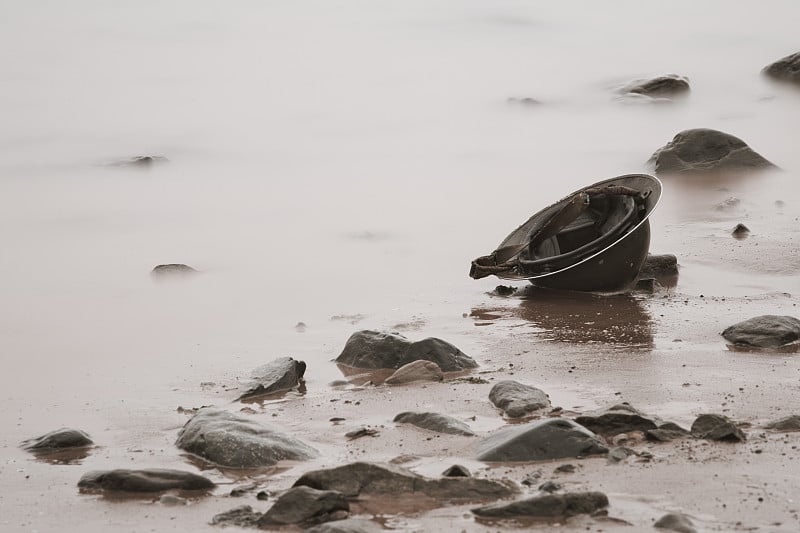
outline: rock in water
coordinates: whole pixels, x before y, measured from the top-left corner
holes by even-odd
[[[470,357],[466,355],[453,345],[437,338],[428,338],[413,343],[399,333],[381,332],[365,330],[352,334],[335,362],[357,368],[380,369],[392,368],[397,369],[409,363],[419,360],[425,360],[434,362],[445,372],[458,371],[478,367],[477,363]]]
[[[267,529],[271,526],[320,522],[328,521],[333,514],[339,512],[349,513],[349,503],[344,495],[335,491],[317,490],[304,486],[292,488],[280,496],[273,505],[258,521],[258,526]]]
[[[276,359],[269,363],[255,369],[252,373],[253,380],[248,386],[248,390],[238,398],[240,400],[286,391],[298,386],[302,380],[306,367],[306,363],[302,361],[297,361],[290,357],[284,357]]]
[[[724,171],[741,171],[773,168],[775,165],[754,151],[742,140],[732,135],[717,130],[701,128],[681,131],[672,140],[653,154],[648,162],[654,163],[656,173],[707,172]]]
[[[218,465],[233,468],[253,468],[273,465],[282,460],[306,460],[317,456],[317,451],[299,440],[252,420],[216,408],[203,408],[198,411],[179,432],[176,444],[179,448]]]
[[[256,527],[260,518],[262,517],[263,513],[253,511],[252,507],[248,505],[244,505],[216,515],[212,519],[211,524],[225,527],[232,526],[245,528],[250,527]]]
[[[609,436],[635,431],[645,431],[653,429],[657,429],[658,425],[656,421],[626,403],[622,403],[611,407],[582,415],[574,419],[577,423],[596,433]]]
[[[668,513],[653,524],[655,528],[665,529],[679,533],[697,533],[693,523],[689,517],[680,513]]]
[[[346,519],[344,520],[339,520],[322,524],[306,529],[304,533],[385,533],[386,531],[376,523],[365,519]]]
[[[497,407],[503,410],[505,415],[511,418],[518,418],[526,416],[536,411],[549,407],[551,404],[548,395],[539,389],[534,387],[511,380],[507,380],[496,383],[490,391],[489,396],[490,401]]]
[[[711,440],[737,442],[744,442],[746,438],[745,434],[729,419],[723,415],[713,414],[701,414],[693,423],[691,429],[691,435],[697,438]]]
[[[28,451],[36,453],[50,453],[72,448],[77,448],[91,446],[93,443],[88,434],[79,430],[68,428],[61,428],[38,437],[26,440],[21,443],[21,447]]]
[[[499,503],[471,510],[473,513],[483,518],[505,519],[530,517],[528,518],[562,519],[581,514],[591,514],[608,506],[609,502],[605,494],[598,492],[578,492],[574,493],[554,494],[543,495],[509,503]]]
[[[630,93],[643,95],[655,98],[670,98],[684,95],[690,91],[690,86],[687,78],[671,74],[645,80],[638,80],[629,84],[619,92],[626,94]]]
[[[471,472],[465,467],[461,465],[455,464],[446,469],[442,474],[443,477],[471,477]]]
[[[670,254],[648,254],[642,267],[639,273],[639,278],[654,278],[658,279],[678,276],[678,269],[677,256]]]
[[[106,471],[94,471],[84,474],[78,483],[78,487],[84,490],[98,491],[146,493],[173,490],[196,491],[209,490],[215,487],[214,483],[205,477],[188,472],[164,469],[147,469],[139,470],[118,469]]]
[[[392,385],[398,385],[420,381],[433,381],[437,382],[443,380],[443,373],[440,367],[436,363],[429,361],[419,360],[407,364],[401,367],[385,380],[385,383]]]
[[[518,462],[527,461],[536,461],[572,457],[573,458],[607,453],[608,449],[595,434],[571,420],[558,418],[553,418],[533,422],[503,430],[483,440],[479,446],[478,460],[491,462],[510,461]]]
[[[800,415],[791,415],[775,421],[766,425],[765,428],[783,432],[791,432],[800,431]]]
[[[738,223],[733,229],[731,233],[733,237],[739,239],[743,239],[747,237],[750,233],[750,229],[742,223]]]
[[[777,348],[797,341],[800,337],[800,320],[791,316],[761,315],[735,324],[727,328],[722,332],[722,336],[731,343],[736,345],[759,348]]]
[[[425,478],[409,470],[395,465],[374,463],[357,462],[339,467],[308,472],[296,481],[294,486],[307,486],[320,490],[334,490],[342,493],[351,498],[361,495],[386,495],[397,496],[411,494],[422,495],[438,499],[471,501],[494,500],[509,497],[518,491],[508,483],[486,479],[455,477],[436,479]]]
[[[158,279],[178,278],[190,276],[199,273],[196,269],[184,264],[162,264],[154,267],[151,272],[151,277]]]
[[[800,83],[800,51],[791,55],[785,57],[775,62],[764,68],[762,72],[773,79],[795,83]]]
[[[474,436],[475,434],[467,424],[455,418],[449,416],[436,413],[424,412],[426,413],[405,412],[397,415],[393,421],[399,423],[408,423],[424,429],[441,433],[469,436]]]

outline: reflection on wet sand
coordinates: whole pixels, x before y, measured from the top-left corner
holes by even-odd
[[[37,461],[51,464],[64,465],[70,465],[81,464],[83,460],[89,456],[93,446],[72,448],[56,451],[32,452]]]
[[[523,292],[519,307],[513,308],[473,309],[471,315],[476,319],[476,325],[486,325],[486,319],[510,314],[527,322],[539,329],[538,336],[549,340],[573,343],[601,343],[612,346],[651,349],[654,345],[652,319],[639,297],[628,294],[604,295],[564,291],[532,289]]]

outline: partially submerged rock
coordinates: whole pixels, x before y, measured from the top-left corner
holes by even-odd
[[[420,381],[432,381],[437,382],[443,380],[443,373],[441,368],[434,362],[422,360],[416,360],[401,367],[385,380],[385,383],[392,385],[400,385]]]
[[[764,68],[762,72],[766,75],[776,80],[796,83],[800,83],[800,51],[780,59]]]
[[[657,521],[654,523],[654,527],[680,533],[697,533],[693,523],[689,517],[681,513],[668,513],[663,516]]]
[[[503,430],[483,440],[479,446],[478,460],[495,462],[504,461],[534,461],[573,457],[573,458],[607,453],[608,449],[595,434],[570,419],[553,418],[533,422]]]
[[[158,279],[177,278],[191,276],[198,273],[196,269],[184,264],[161,264],[154,267],[151,272],[151,276]]]
[[[577,423],[596,433],[609,436],[635,431],[647,431],[658,427],[657,421],[626,403],[622,403],[590,413],[579,416],[575,419]]]
[[[346,497],[337,491],[317,490],[304,486],[299,486],[290,489],[280,496],[269,510],[258,519],[257,525],[262,528],[284,525],[325,522],[338,513],[343,513],[345,517],[349,512],[350,507]]]
[[[478,508],[471,510],[474,514],[482,518],[502,519],[519,518],[562,519],[581,514],[592,514],[607,507],[609,503],[607,496],[599,492],[574,492],[576,493],[547,494],[509,503],[500,503]]]
[[[344,520],[339,520],[322,524],[306,529],[304,533],[380,533],[386,531],[376,523],[365,519],[346,519]]]
[[[673,74],[659,76],[651,79],[639,80],[632,82],[619,91],[624,94],[636,94],[648,96],[654,98],[672,98],[684,95],[690,91],[690,86],[687,78]]]
[[[505,482],[471,477],[449,477],[437,479],[426,478],[399,466],[388,464],[357,462],[335,468],[318,470],[306,473],[295,482],[294,486],[307,486],[320,490],[334,490],[342,493],[351,498],[368,495],[389,495],[396,496],[410,494],[422,495],[437,499],[448,500],[478,501],[505,498],[517,493],[511,484]]]
[[[647,440],[659,442],[668,442],[677,439],[683,438],[689,435],[689,431],[671,422],[668,422],[661,425],[656,429],[646,430],[645,435]]]
[[[733,237],[739,239],[743,239],[747,237],[750,233],[750,229],[742,223],[738,223],[733,229],[731,233]]]
[[[136,156],[111,163],[111,166],[134,168],[149,168],[156,164],[165,163],[169,161],[166,157],[155,155],[139,155],[141,156]]]
[[[639,278],[654,278],[659,279],[663,278],[674,277],[678,275],[678,267],[677,256],[670,254],[648,254],[642,267],[639,273]]]
[[[283,357],[274,360],[267,364],[253,370],[252,375],[253,380],[248,386],[248,390],[237,399],[241,400],[287,391],[296,387],[302,382],[304,373],[306,369],[306,363],[289,357]]]
[[[69,428],[61,428],[40,436],[23,441],[20,445],[24,450],[39,454],[44,454],[56,452],[68,449],[87,447],[93,445],[93,442],[87,433],[80,430]]]
[[[759,170],[776,167],[775,165],[750,148],[744,141],[732,135],[713,129],[700,128],[681,131],[668,143],[653,154],[648,162],[655,164],[655,173],[711,172],[720,171],[746,171]]]
[[[232,526],[244,528],[257,527],[258,521],[264,514],[254,511],[250,505],[243,505],[216,515],[211,519],[211,524],[226,527]]]
[[[94,491],[144,493],[160,492],[170,490],[195,491],[206,491],[214,488],[215,484],[204,476],[178,470],[162,469],[146,469],[138,470],[117,469],[105,471],[94,471],[83,474],[77,486],[83,490]]]
[[[764,428],[783,432],[791,432],[800,431],[800,415],[791,415],[772,422],[766,425]]]
[[[777,348],[798,341],[800,337],[800,320],[791,316],[761,315],[738,323],[728,327],[722,332],[722,336],[731,343],[735,345],[758,348]]]
[[[455,464],[446,469],[442,474],[443,477],[471,477],[471,472],[465,467],[461,465]]]
[[[203,408],[198,411],[179,432],[176,444],[179,448],[218,465],[233,468],[253,468],[273,465],[282,460],[306,460],[316,456],[318,451],[299,440],[248,418],[235,415],[226,411],[214,408]]]
[[[540,389],[511,380],[505,380],[494,385],[490,391],[489,396],[490,401],[497,407],[503,410],[505,415],[511,418],[518,418],[527,416],[539,410],[550,407],[551,404],[548,395]]]
[[[453,417],[437,413],[425,412],[404,412],[397,415],[393,421],[399,423],[408,423],[424,429],[441,433],[469,436],[474,436],[475,434],[467,424]]]
[[[727,416],[716,414],[701,414],[693,423],[691,429],[691,434],[693,437],[710,440],[736,442],[743,442],[747,439],[745,435]]]
[[[451,372],[474,368],[478,366],[476,362],[453,345],[437,338],[428,338],[414,342],[397,333],[364,330],[355,333],[349,338],[341,354],[337,358],[335,362],[353,367],[371,369],[392,368],[397,369],[413,361],[422,360],[435,362],[444,372]]]

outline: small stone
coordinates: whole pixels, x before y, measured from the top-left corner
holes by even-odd
[[[326,490],[318,490],[305,486],[298,486],[290,489],[280,496],[273,505],[257,522],[258,527],[266,529],[272,526],[279,526],[283,525],[316,523],[328,521],[334,513],[341,511],[348,513],[350,508],[346,497],[339,492]]]
[[[800,320],[792,316],[760,315],[727,327],[721,335],[733,345],[757,348],[777,348],[798,341],[800,337]]]
[[[179,278],[191,276],[199,273],[196,269],[184,264],[163,264],[155,266],[150,273],[154,278],[165,279]]]
[[[406,412],[398,414],[394,419],[394,422],[411,424],[424,429],[442,433],[467,436],[474,436],[475,434],[468,425],[461,421],[452,417],[435,413],[423,413]]]
[[[605,494],[598,492],[581,492],[577,493],[551,494],[526,499],[509,503],[499,503],[471,510],[473,513],[482,518],[505,519],[519,517],[558,519],[564,519],[581,514],[592,514],[608,506],[608,499]]]
[[[385,380],[385,383],[391,385],[400,385],[420,381],[432,381],[437,382],[442,381],[444,377],[442,370],[435,362],[419,360],[407,364],[401,367]]]
[[[554,473],[573,473],[577,470],[576,469],[575,465],[571,464],[564,464],[559,466],[554,469]]]
[[[373,369],[390,368],[398,369],[403,366],[414,361],[423,360],[434,362],[445,372],[452,372],[475,368],[478,366],[476,362],[453,345],[437,338],[428,338],[414,342],[397,333],[364,330],[355,333],[349,338],[341,354],[337,357],[336,362],[352,367]]]
[[[265,491],[259,491],[256,495],[256,499],[260,501],[266,501],[269,499],[269,495],[270,494]]]
[[[373,437],[377,437],[379,434],[379,430],[372,428],[362,427],[355,430],[345,433],[345,437],[351,440],[359,438],[368,436]]]
[[[732,236],[740,240],[746,238],[750,233],[749,228],[743,224],[738,223],[731,232]]]
[[[499,285],[494,289],[494,293],[499,296],[503,296],[504,297],[512,295],[516,289],[512,286]]]
[[[23,441],[20,445],[25,450],[36,453],[48,453],[60,451],[67,449],[87,447],[94,443],[86,432],[79,430],[68,428],[61,428],[37,437]]]
[[[443,477],[471,477],[470,471],[465,467],[461,465],[456,464],[451,466],[445,470],[442,474]]]
[[[654,525],[655,528],[665,529],[679,533],[697,533],[693,523],[689,517],[683,514],[677,513],[668,513],[660,518]]]
[[[800,51],[780,59],[764,68],[762,72],[769,77],[779,81],[795,83],[800,83]]]
[[[294,328],[298,333],[303,333],[307,330],[307,325],[303,322],[301,321],[296,324]]]
[[[216,515],[212,519],[211,524],[225,527],[232,526],[246,528],[252,528],[257,527],[258,521],[261,517],[262,513],[253,511],[252,507],[248,505],[244,505]]]
[[[800,431],[800,415],[791,415],[770,423],[765,426],[765,428],[782,432],[791,432]]]
[[[620,446],[621,447],[616,447],[609,450],[608,457],[609,462],[613,463],[617,463],[622,461],[633,455],[637,455],[635,451],[629,448]]]
[[[117,469],[105,471],[94,471],[84,474],[78,483],[80,489],[86,491],[127,492],[137,493],[158,492],[170,490],[199,491],[207,491],[214,488],[215,484],[205,477],[188,472],[165,469],[145,469],[139,470]]]
[[[538,487],[540,491],[550,493],[556,492],[562,488],[562,485],[556,482],[552,481],[547,481]]]
[[[607,453],[608,449],[591,431],[571,420],[560,418],[552,418],[533,422],[502,430],[483,440],[478,447],[478,460],[493,462],[523,462],[587,456]]]
[[[494,385],[490,391],[489,396],[490,401],[497,407],[503,410],[504,414],[511,418],[518,418],[527,416],[539,410],[547,408],[551,405],[548,395],[540,389],[511,380],[504,380]]]
[[[646,431],[650,429],[656,429],[658,425],[655,419],[645,414],[626,403],[623,403],[576,417],[576,422],[596,433],[609,436],[634,431]]]
[[[303,384],[303,378],[306,368],[306,363],[289,357],[283,357],[274,360],[267,364],[254,369],[251,375],[251,380],[247,385],[247,390],[237,400],[243,400],[255,398],[288,391]]]
[[[673,74],[670,74],[646,80],[637,80],[624,87],[620,92],[624,94],[630,93],[643,95],[655,98],[672,98],[684,95],[690,91],[690,86],[687,78]]]
[[[746,437],[742,431],[729,419],[723,415],[713,414],[702,414],[692,423],[691,434],[693,437],[710,440],[736,442],[744,442]]]

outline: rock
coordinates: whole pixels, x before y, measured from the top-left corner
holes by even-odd
[[[758,348],[777,348],[797,341],[800,337],[800,320],[791,316],[761,315],[738,323],[728,327],[722,332],[722,336],[731,343],[735,345]]]
[[[505,415],[511,418],[517,418],[526,416],[538,410],[550,407],[550,403],[549,396],[540,389],[511,380],[505,380],[494,385],[490,391],[489,396],[490,401],[497,407],[503,410]]]
[[[160,469],[147,469],[139,470],[117,469],[116,470],[98,471],[89,472],[83,475],[78,483],[78,487],[84,490],[94,491],[127,492],[141,493],[146,492],[160,492],[170,490],[196,491],[209,490],[215,487],[214,483],[205,477],[193,473],[176,470]]]
[[[749,235],[750,231],[748,227],[741,223],[738,223],[731,232],[732,236],[738,239],[744,239]]]
[[[350,508],[346,497],[339,492],[323,490],[317,490],[304,486],[291,488],[279,497],[268,511],[258,520],[257,525],[262,528],[269,528],[270,526],[322,522],[328,521],[331,515],[339,511],[349,512]]]
[[[337,358],[335,362],[353,367],[370,369],[389,368],[397,369],[409,363],[419,360],[425,360],[434,362],[445,372],[459,371],[478,367],[477,363],[454,346],[440,339],[434,338],[428,338],[412,343],[405,337],[397,333],[364,330],[355,333],[349,338],[341,354]]]
[[[410,412],[404,412],[397,415],[393,421],[397,423],[408,423],[427,430],[448,434],[470,436],[476,435],[467,424],[455,418],[442,414],[426,412],[422,413]]]
[[[701,128],[681,131],[668,143],[653,154],[648,162],[654,163],[656,173],[703,172],[757,170],[775,167],[776,166],[754,151],[742,140],[732,135],[717,130]]]
[[[304,373],[306,369],[306,362],[298,361],[290,357],[283,357],[274,360],[267,364],[253,370],[252,375],[253,381],[248,385],[248,390],[237,399],[241,400],[290,390],[302,383]]]
[[[622,403],[611,407],[576,417],[575,421],[589,430],[602,435],[610,436],[633,431],[645,431],[659,427],[656,421],[626,403]]]
[[[248,505],[244,505],[216,515],[212,519],[211,524],[225,527],[232,526],[246,528],[257,527],[258,521],[262,517],[262,513],[253,511],[252,507]]]
[[[573,473],[577,470],[576,469],[575,465],[567,463],[568,464],[559,465],[559,466],[555,468],[553,472],[556,474],[564,473],[568,474],[569,473]]]
[[[800,431],[800,415],[791,415],[770,423],[765,426],[765,428],[783,432],[789,432]]]
[[[543,492],[552,493],[562,489],[562,485],[556,482],[552,481],[547,481],[539,486],[538,489]]]
[[[179,448],[218,465],[233,468],[253,468],[273,465],[282,460],[306,460],[316,456],[318,451],[299,440],[245,417],[238,416],[223,410],[212,408],[202,408],[192,417],[179,432],[176,444]]]
[[[55,452],[67,449],[91,446],[93,442],[87,433],[79,430],[68,428],[60,428],[60,429],[52,431],[41,436],[23,441],[20,445],[25,450],[36,453],[48,453]]]
[[[671,254],[659,254],[661,255],[648,254],[642,267],[639,273],[639,279],[652,278],[663,278],[674,277],[678,275],[678,265],[676,256]]]
[[[791,55],[785,57],[769,65],[762,70],[764,74],[776,80],[796,83],[800,83],[800,51]]]
[[[503,519],[524,517],[537,518],[562,519],[581,514],[591,514],[607,507],[609,503],[606,495],[599,492],[578,492],[574,493],[552,494],[538,496],[510,503],[499,503],[471,510],[476,515],[483,518]]]
[[[385,380],[385,383],[392,385],[399,385],[419,381],[433,381],[437,382],[443,380],[443,373],[440,367],[436,363],[429,361],[419,360],[407,364],[401,367]]]
[[[445,470],[442,474],[443,477],[471,477],[471,472],[465,467],[461,465],[456,464],[451,466]]]
[[[529,97],[521,97],[523,98],[515,97],[511,97],[507,100],[509,104],[514,104],[529,107],[538,106],[542,104],[542,102],[536,99]]]
[[[491,462],[502,461],[536,461],[572,457],[576,458],[596,454],[605,454],[608,450],[593,432],[568,419],[553,418],[533,422],[503,430],[483,440],[479,446],[478,459]]]
[[[671,74],[645,80],[637,80],[624,87],[620,92],[626,95],[630,93],[643,95],[655,98],[670,98],[679,96],[683,96],[690,91],[690,86],[687,78]]]
[[[135,156],[131,158],[118,161],[110,164],[113,166],[135,168],[149,168],[158,163],[164,163],[169,161],[166,157],[160,156],[145,155],[143,156]]]
[[[746,438],[745,434],[729,419],[723,415],[713,414],[701,414],[693,423],[691,429],[691,434],[693,437],[710,440],[740,442],[744,442]]]
[[[608,455],[609,462],[613,463],[617,463],[622,461],[633,455],[637,455],[635,451],[627,447],[619,446],[609,450]]]
[[[689,435],[689,431],[673,423],[669,422],[659,426],[657,429],[653,429],[645,431],[645,436],[647,440],[661,442],[666,442],[685,437]]]
[[[668,513],[654,523],[654,527],[674,531],[680,533],[697,533],[693,523],[686,515],[678,513]]]
[[[345,433],[345,437],[351,440],[368,436],[372,437],[376,437],[380,434],[378,429],[365,427],[361,427],[354,430]]]
[[[365,519],[345,519],[318,525],[308,529],[303,533],[380,533],[386,531],[376,523]]]
[[[635,283],[633,290],[637,292],[648,294],[653,294],[657,291],[660,286],[659,282],[654,278],[638,278]]]
[[[422,495],[437,499],[470,501],[491,500],[506,498],[517,492],[509,483],[492,480],[469,477],[448,477],[437,479],[426,478],[402,467],[388,464],[357,462],[335,468],[319,470],[306,473],[295,482],[294,486],[307,486],[320,490],[334,490],[342,493],[351,498],[361,495],[390,495],[394,497],[411,494]]]
[[[196,269],[184,264],[162,264],[154,267],[151,272],[152,277],[160,279],[168,279],[186,277],[199,273]]]
[[[506,297],[512,295],[516,290],[515,286],[497,285],[492,293],[498,296]]]

